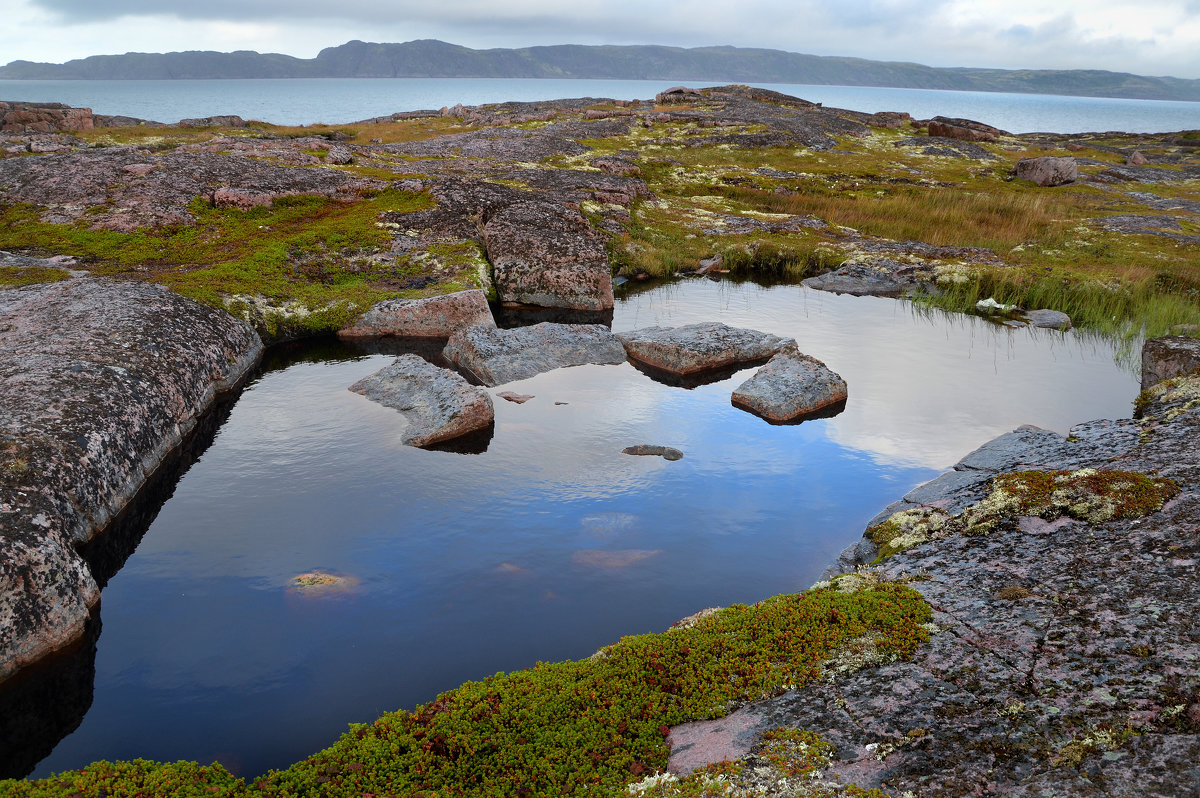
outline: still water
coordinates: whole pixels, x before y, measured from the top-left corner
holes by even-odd
[[[1079,421],[1128,416],[1138,387],[1110,341],[1068,333],[1003,328],[974,317],[917,311],[908,302],[698,279],[649,289],[618,300],[614,330],[715,320],[791,336],[847,379],[850,399],[843,414],[792,426],[773,426],[730,405],[730,393],[751,371],[690,390],[656,383],[629,365],[565,368],[498,388],[536,396],[521,406],[496,398],[495,432],[484,454],[423,451],[399,444],[400,415],[347,390],[348,385],[390,362],[391,357],[355,355],[334,345],[276,358],[244,392],[211,446],[183,477],[131,559],[104,590],[93,703],[82,723],[35,771],[40,776],[103,758],[218,761],[247,778],[288,764],[329,744],[352,722],[368,722],[384,711],[424,702],[466,680],[546,661],[583,657],[622,635],[658,630],[703,607],[748,602],[807,587],[878,510],[980,444],[1025,422],[1064,432]],[[314,599],[288,589],[291,577],[317,568],[352,576],[358,587],[341,595]],[[640,443],[667,444],[685,451],[681,461],[622,455],[621,448]]]
[[[591,96],[618,99],[649,99],[675,83],[666,81],[536,79],[296,79],[83,81],[63,80],[0,80],[0,100],[51,101],[91,108],[97,113],[173,122],[182,118],[229,114],[280,124],[345,123],[403,111],[510,101],[528,101]],[[1200,103],[981,92],[754,83],[761,86],[830,106],[866,112],[905,111],[920,119],[940,115],[975,119],[1015,133],[1040,132],[1072,133],[1094,131],[1161,132],[1200,128]],[[688,81],[691,86],[720,85],[736,81],[717,79]]]

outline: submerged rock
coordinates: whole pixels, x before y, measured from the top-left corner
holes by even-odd
[[[683,458],[683,452],[676,448],[659,445],[653,445],[643,444],[628,447],[622,450],[623,454],[639,456],[661,456],[666,460],[673,461],[678,460]]]
[[[431,364],[418,356],[409,354],[399,357],[387,367],[351,385],[349,389],[383,405],[399,410],[410,423],[402,436],[405,444],[418,447],[425,447],[485,429],[494,422],[494,408],[490,396],[485,390],[470,384],[457,373]]]
[[[339,337],[345,338],[390,336],[448,338],[458,329],[476,325],[495,325],[484,291],[475,289],[420,299],[392,299],[377,303],[353,324],[338,331]]]
[[[604,238],[592,228],[580,213],[557,203],[540,201],[526,201],[507,206],[489,218],[483,229],[483,240],[494,271],[494,282],[501,302],[597,311],[611,309],[614,303],[610,268]]]
[[[606,326],[594,324],[573,325],[543,322],[527,327],[508,329],[480,326],[461,329],[451,337],[442,353],[449,361],[484,385],[491,386],[528,378],[540,373],[563,367],[591,364],[617,364],[626,362],[625,351],[620,342]]]
[[[718,322],[705,322],[673,328],[652,327],[616,334],[630,357],[652,367],[674,375],[686,375],[765,360],[782,351],[796,348],[795,340],[745,328],[734,328]]]
[[[1021,159],[1016,164],[1014,173],[1017,178],[1028,180],[1041,187],[1053,187],[1073,182],[1079,179],[1079,173],[1077,164],[1074,158],[1066,157],[1042,156],[1043,157]]]
[[[756,414],[773,423],[793,422],[842,405],[847,401],[847,387],[844,380],[819,360],[797,352],[785,352],[776,355],[750,378],[735,389],[732,395],[732,405]]]

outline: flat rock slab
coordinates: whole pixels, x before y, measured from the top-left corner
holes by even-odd
[[[482,237],[494,272],[494,282],[501,302],[596,311],[612,309],[613,303],[611,272],[604,238],[592,228],[580,213],[557,203],[541,201],[527,201],[510,205],[496,212],[484,225]]]
[[[1168,336],[1145,341],[1142,352],[1141,389],[1146,389],[1162,381],[1190,373],[1200,368],[1200,339],[1181,336]]]
[[[466,434],[488,428],[494,421],[494,408],[490,395],[480,387],[472,385],[454,371],[434,366],[417,355],[401,355],[390,365],[350,386],[350,390],[402,413],[409,422],[402,439],[406,445],[424,447],[454,439]]]
[[[928,267],[904,263],[887,258],[876,258],[869,262],[850,264],[831,272],[807,278],[801,284],[811,289],[858,296],[898,297],[933,287],[932,273]]]
[[[338,331],[339,337],[347,338],[392,336],[411,337],[449,338],[457,329],[470,326],[495,324],[483,290],[475,289],[438,296],[418,299],[393,299],[377,303],[351,326]]]
[[[779,352],[795,348],[796,341],[751,329],[734,328],[718,322],[704,322],[673,328],[652,327],[616,334],[630,358],[670,374],[680,376],[767,360]]]
[[[220,391],[233,388],[259,360],[263,345],[251,327],[221,311],[204,306],[159,287],[141,283],[81,278],[0,291],[0,681],[79,636],[100,591],[75,549],[96,536],[184,439]]]
[[[843,378],[817,359],[799,353],[785,352],[776,355],[750,378],[735,389],[732,395],[733,405],[758,415],[773,423],[785,423],[797,421],[829,409],[844,405],[847,399],[847,386]]]
[[[461,329],[452,336],[443,352],[444,357],[483,385],[492,386],[527,378],[562,367],[590,364],[618,364],[626,362],[625,348],[608,328],[597,324],[573,325],[543,322],[532,326],[509,329],[481,326]]]

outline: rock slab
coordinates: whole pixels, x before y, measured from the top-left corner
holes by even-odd
[[[616,335],[631,358],[672,375],[682,376],[766,360],[780,352],[795,349],[796,340],[745,328],[734,328],[718,322],[704,322],[672,328],[650,327]]]
[[[484,225],[482,237],[494,272],[494,280],[500,302],[595,311],[612,309],[613,305],[611,270],[603,237],[593,229],[579,212],[556,203],[531,201],[512,204],[495,213]]]
[[[847,386],[843,378],[817,359],[800,353],[786,352],[776,355],[750,378],[735,389],[732,395],[733,405],[756,414],[773,423],[793,422],[845,403],[847,396]]]
[[[481,326],[460,329],[451,337],[443,351],[444,357],[483,385],[494,386],[531,377],[537,374],[563,367],[591,364],[617,364],[626,362],[625,348],[608,328],[598,324],[573,325],[550,322],[543,322],[532,326],[509,329]]]
[[[467,382],[463,377],[453,371],[432,365],[417,355],[407,354],[399,357],[390,365],[350,386],[350,390],[402,413],[409,423],[403,435],[403,443],[417,447],[423,447],[447,441],[490,426],[494,420],[494,408],[490,395],[484,390]]]
[[[1141,388],[1145,390],[1162,381],[1190,373],[1200,368],[1200,339],[1182,336],[1169,336],[1149,340],[1143,345],[1142,356]]]
[[[1066,157],[1043,156],[1041,157],[1020,159],[1016,164],[1014,172],[1017,178],[1028,180],[1041,187],[1052,187],[1062,185],[1076,181],[1079,177],[1078,167],[1074,158]]]
[[[149,284],[81,278],[0,291],[0,681],[80,636],[90,608],[99,600],[99,590],[75,548],[97,536],[189,433],[219,392],[235,387],[260,358],[263,344],[250,326],[223,313]]]
[[[417,299],[395,299],[379,302],[351,325],[338,331],[339,337],[351,338],[397,336],[409,337],[449,338],[457,329],[477,325],[495,325],[483,290],[474,289],[439,296]]]

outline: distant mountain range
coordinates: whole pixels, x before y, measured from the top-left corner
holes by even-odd
[[[776,50],[732,47],[602,46],[567,45],[506,49],[476,50],[435,40],[419,40],[402,43],[370,43],[355,41],[322,50],[313,60],[274,53],[193,51],[160,54],[134,53],[86,57],[61,64],[14,61],[0,68],[0,79],[74,79],[357,78],[572,78],[785,83],[1052,94],[1143,99],[1200,101],[1200,80],[1144,76],[1100,70],[1014,70],[930,67],[914,63],[807,55]]]

